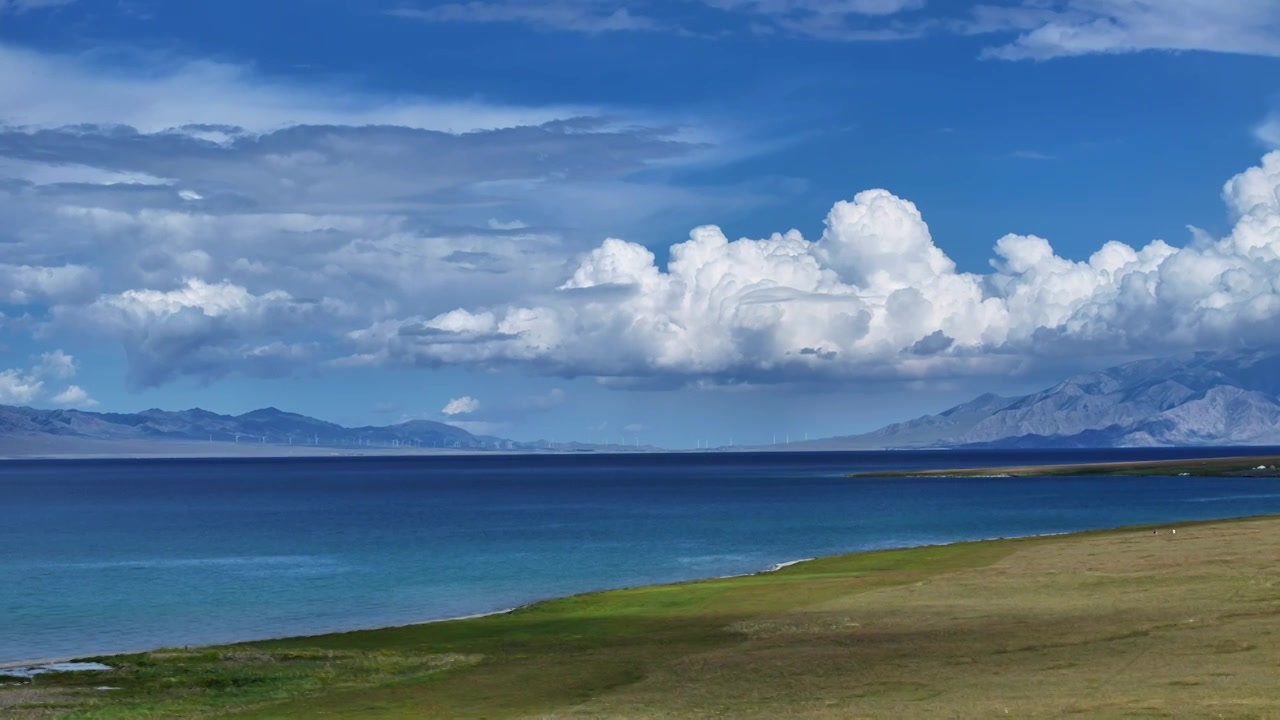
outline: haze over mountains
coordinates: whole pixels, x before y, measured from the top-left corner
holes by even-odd
[[[869,433],[793,443],[786,447],[793,450],[973,447],[1116,447],[1226,445],[1280,445],[1280,351],[1206,352],[1133,362],[1097,372],[1077,375],[1047,389],[1017,398],[986,394],[938,414],[897,423]],[[286,454],[290,452],[470,450],[545,450],[546,442],[516,442],[490,436],[478,436],[452,425],[421,419],[393,425],[351,428],[270,407],[231,417],[199,409],[179,411],[150,410],[128,414],[0,406],[0,452],[11,455],[162,453],[193,454]],[[624,449],[567,442],[556,447],[565,450]]]
[[[74,410],[48,410],[0,405],[0,455],[13,457],[34,456],[100,456],[104,455],[263,456],[370,453],[410,453],[444,451],[529,451],[553,449],[563,451],[654,451],[653,446],[539,441],[521,442],[488,435],[477,435],[450,424],[426,420],[414,420],[386,426],[345,427],[338,424],[269,407],[234,416],[217,414],[200,408],[178,411],[151,409],[136,413],[103,413]]]
[[[996,447],[1130,447],[1153,446],[1280,445],[1280,351],[1243,351],[1239,352],[1205,352],[1132,362],[1097,372],[1074,376],[1048,389],[1020,397],[1003,397],[987,394],[943,412],[891,425],[870,433],[826,439],[805,444],[807,449],[858,449],[979,446]]]
[[[189,442],[203,443],[217,454],[234,453],[237,446],[245,453],[270,447],[278,452],[281,447],[303,448],[394,449],[427,448],[478,449],[516,449],[517,443],[489,436],[477,436],[452,425],[425,420],[414,420],[389,426],[348,428],[329,422],[268,407],[236,416],[222,415],[200,409],[169,411],[153,409],[137,413],[99,413],[74,410],[43,410],[24,407],[0,406],[0,434],[5,452],[22,454],[27,447],[34,453],[99,452],[112,449],[102,441],[154,452],[166,447],[156,443],[184,443],[184,454],[193,452]]]

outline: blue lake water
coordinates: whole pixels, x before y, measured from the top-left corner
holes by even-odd
[[[498,610],[540,599],[590,590],[759,571],[781,561],[857,550],[1050,533],[1142,523],[1280,513],[1280,480],[1239,478],[846,479],[846,471],[1116,460],[1240,454],[1240,449],[1184,450],[502,456],[216,460],[8,461],[0,465],[0,662],[252,639],[405,623]]]

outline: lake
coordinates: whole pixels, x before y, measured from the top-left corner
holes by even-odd
[[[1052,533],[1135,524],[1280,513],[1280,480],[1262,478],[844,478],[846,472],[939,467],[1109,461],[1242,454],[1238,449],[762,453],[294,458],[284,459],[7,461],[0,465],[0,662],[86,655],[391,625],[494,611],[542,599],[585,591],[760,571],[789,560],[868,549]]]

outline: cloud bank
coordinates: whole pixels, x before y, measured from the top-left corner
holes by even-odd
[[[273,377],[336,366],[515,367],[553,376],[589,376],[630,387],[937,377],[1010,371],[1046,357],[1267,343],[1279,310],[1280,153],[1227,182],[1223,194],[1236,226],[1222,239],[1196,232],[1188,246],[1105,244],[1083,262],[1060,257],[1046,238],[1012,234],[995,240],[991,273],[959,272],[916,205],[885,190],[868,190],[834,206],[816,239],[795,231],[732,241],[716,226],[698,227],[663,258],[641,244],[596,232],[601,226],[623,227],[708,196],[643,181],[646,172],[690,162],[707,149],[676,127],[539,111],[354,95],[329,107],[316,89],[278,89],[243,68],[184,62],[155,77],[129,76],[78,59],[0,48],[0,215],[0,298],[44,338],[73,337],[118,344],[127,354],[129,386],[142,389],[189,377],[209,382],[230,374]],[[6,371],[0,397],[31,402],[72,376],[18,369]],[[910,11],[911,3],[846,6],[864,17]],[[795,4],[755,2],[740,11],[790,18]],[[210,96],[185,104],[166,95],[178,85],[205,88]],[[85,96],[75,104],[41,89],[65,83]],[[564,400],[554,393],[516,412],[534,412]],[[63,404],[89,404],[68,386],[55,393]],[[1257,129],[1263,141],[1273,134],[1272,122]],[[1036,12],[1062,12],[1040,2]]]
[[[241,66],[178,60],[153,73],[131,73],[84,57],[39,53],[0,44],[0,247],[0,298],[44,333],[67,333],[122,345],[129,358],[129,385],[138,390],[186,376],[209,382],[233,373],[272,378],[335,360],[334,335],[410,312],[439,312],[458,302],[496,304],[559,281],[572,252],[595,240],[602,224],[634,226],[655,213],[692,204],[698,195],[638,177],[658,165],[669,168],[697,159],[709,146],[706,140],[683,139],[692,129],[552,107],[532,108],[279,85]]]
[[[1209,346],[1275,344],[1273,329],[1280,316],[1280,151],[1225,184],[1223,196],[1237,223],[1231,233],[1220,239],[1195,230],[1192,243],[1180,249],[1157,239],[1140,249],[1109,241],[1083,262],[1061,258],[1044,237],[1010,234],[996,240],[991,274],[962,273],[935,242],[917,206],[884,190],[865,191],[832,207],[822,236],[810,241],[794,230],[762,239],[728,240],[715,225],[695,228],[687,241],[671,246],[669,263],[661,268],[649,248],[613,238],[582,256],[565,281],[543,293],[544,302],[455,310],[366,327],[347,336],[367,360],[418,365],[521,365],[549,374],[619,378],[667,378],[682,382],[777,382],[808,379],[907,378],[1003,372],[1026,361],[1065,353],[1144,353]]]

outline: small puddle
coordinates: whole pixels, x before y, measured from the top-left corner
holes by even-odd
[[[9,678],[30,679],[42,674],[62,672],[107,671],[115,669],[111,666],[95,662],[56,662],[22,667],[6,668],[0,668],[0,678]]]

